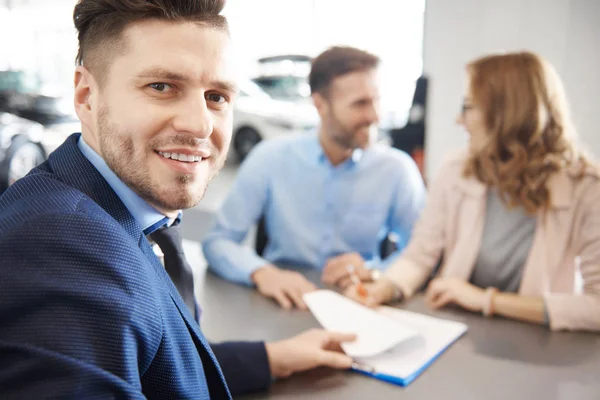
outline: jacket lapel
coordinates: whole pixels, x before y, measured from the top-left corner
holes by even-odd
[[[572,216],[570,212],[574,188],[572,179],[567,171],[563,171],[551,177],[548,182],[551,204],[549,210],[540,210],[537,215],[535,238],[525,265],[519,293],[523,295],[538,295],[549,291],[552,285],[551,281],[557,270],[564,261],[566,248],[569,242],[568,237],[571,233],[569,228]]]
[[[451,226],[460,226],[463,231],[457,237],[457,241],[454,245],[454,249],[442,272],[445,276],[463,279],[469,281],[481,243],[485,218],[486,208],[486,195],[487,191],[485,186],[473,178],[462,178],[462,176],[453,189],[458,192],[456,196],[452,196],[458,201],[452,209],[456,210],[455,215],[449,215],[448,218],[454,218],[459,219]]]
[[[150,244],[144,235],[141,235],[139,243],[140,248],[146,256],[154,268],[157,274],[167,289],[172,300],[184,320],[193,339],[197,349],[203,360],[205,370],[210,367],[208,363],[212,364],[221,382],[226,398],[230,397],[229,390],[224,376],[219,364],[214,355],[208,342],[200,330],[199,324],[196,321],[181,297],[177,289],[165,270],[162,264],[152,249]]]
[[[61,181],[70,186],[77,189],[90,198],[102,208],[122,226],[137,243],[141,230],[141,228],[137,222],[117,195],[98,171],[81,152],[77,144],[80,134],[77,133],[72,135],[58,148],[51,154],[47,162],[51,169]]]

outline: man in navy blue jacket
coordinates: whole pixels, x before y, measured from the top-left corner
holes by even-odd
[[[223,0],[79,0],[73,15],[79,38],[74,103],[82,125],[82,134],[74,134],[42,164],[0,196],[0,399],[16,398],[227,399],[233,394],[266,388],[273,379],[322,365],[348,369],[352,359],[329,349],[352,337],[317,330],[275,343],[237,342],[211,346],[148,242],[147,236],[162,227],[172,225],[182,210],[200,202],[208,183],[222,167],[231,138],[232,107],[237,92],[231,66],[227,22],[221,15]]]

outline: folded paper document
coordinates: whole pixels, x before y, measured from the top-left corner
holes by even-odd
[[[441,354],[453,343],[467,331],[467,326],[462,323],[432,317],[384,306],[374,310],[359,304],[341,295],[329,290],[321,290],[304,295],[304,300],[315,317],[325,329],[357,334],[356,342],[342,344],[343,350],[355,360],[354,369],[365,374],[405,387],[418,376]]]

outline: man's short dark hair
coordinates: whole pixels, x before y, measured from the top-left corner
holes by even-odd
[[[326,94],[333,80],[338,77],[349,73],[372,70],[379,66],[380,60],[377,56],[365,51],[356,48],[344,46],[336,46],[330,48],[322,53],[313,60],[309,78],[309,83],[312,93]]]
[[[195,22],[226,31],[228,27],[226,18],[220,14],[224,8],[225,0],[79,0],[74,9],[73,16],[74,23],[78,33],[79,48],[76,60],[77,65],[85,65],[97,75],[96,79],[102,81],[114,53],[123,52],[125,44],[122,37],[123,31],[130,25],[136,22],[153,19],[171,22]]]

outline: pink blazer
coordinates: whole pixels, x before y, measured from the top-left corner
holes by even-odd
[[[544,298],[549,315],[551,329],[556,330],[564,329],[600,331],[600,177],[598,171],[590,167],[581,180],[576,180],[574,170],[564,170],[550,179],[551,206],[549,210],[538,215],[534,239],[524,270],[519,295]],[[430,189],[428,202],[413,232],[411,240],[401,257],[386,271],[385,276],[397,284],[409,298],[427,279],[442,253],[445,257],[438,276],[469,280],[480,246],[486,211],[486,187],[474,178],[465,179],[461,174],[467,153],[463,152],[447,159]]]

